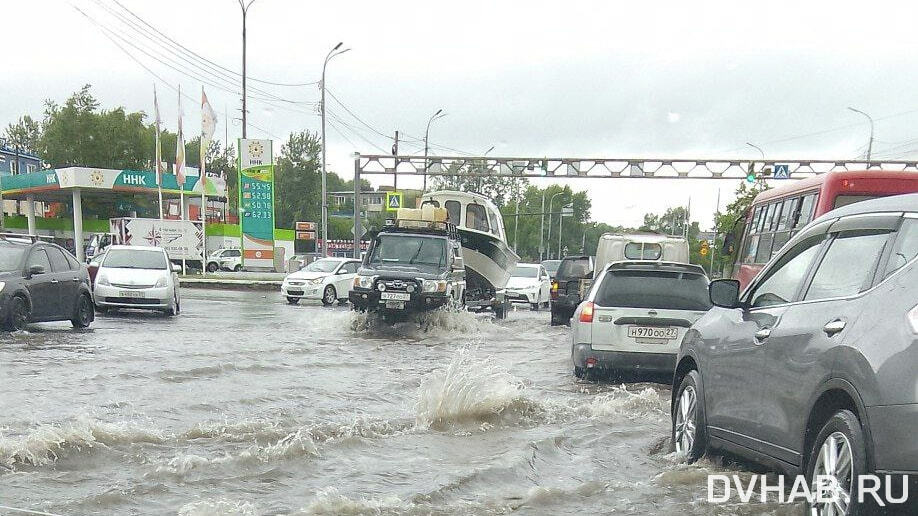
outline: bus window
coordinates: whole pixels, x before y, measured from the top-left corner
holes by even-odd
[[[792,198],[784,201],[784,208],[780,219],[777,228],[778,231],[786,230],[791,228],[793,215],[798,207],[799,202],[799,198]]]
[[[781,220],[783,216],[783,210],[787,202],[783,201],[779,201],[776,206],[772,220],[770,230],[775,231],[777,230]]]
[[[839,208],[847,205],[866,200],[871,200],[879,197],[879,195],[837,195],[834,201],[833,209]]]
[[[749,264],[755,263],[755,259],[758,247],[759,235],[749,235],[747,239],[745,252],[743,254],[743,258],[742,263]]]
[[[762,211],[762,207],[756,207],[754,210],[749,233],[752,234],[757,233],[760,219]]]
[[[817,194],[814,193],[803,197],[801,202],[800,207],[793,229],[797,229],[801,228],[810,222],[813,217],[813,212],[815,207]]]
[[[771,251],[774,238],[774,233],[765,233],[760,236],[757,249],[754,263],[761,264],[767,263],[771,256]]]
[[[760,232],[766,232],[771,231],[771,227],[772,225],[776,207],[777,205],[773,203],[773,204],[768,205],[767,209],[766,214],[760,226]]]

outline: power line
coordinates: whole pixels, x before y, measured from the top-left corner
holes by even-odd
[[[162,32],[119,2],[118,0],[112,0],[115,4],[155,32],[178,47],[201,60],[240,78],[241,74],[223,66],[200,55],[179,43]],[[253,77],[246,75],[247,80],[258,82],[271,85],[289,87],[297,87],[315,85],[320,81],[315,81],[303,83],[286,83],[266,80]]]
[[[100,7],[108,13],[116,18],[132,33],[137,34],[157,47],[141,46],[131,38],[85,13],[83,14],[97,25],[109,30],[126,43],[151,58],[176,71],[236,95],[240,94],[236,77],[207,65],[203,66],[175,49],[150,35],[147,31],[111,8],[105,5],[99,0],[92,0]],[[285,98],[255,87],[250,87],[253,91],[263,96],[250,95],[251,98],[265,102],[277,102],[291,104],[315,105],[316,101],[294,100]],[[158,49],[162,50],[187,64],[179,63]],[[212,81],[222,81],[218,87]],[[151,29],[157,30],[148,24]],[[183,49],[180,44],[174,43]],[[166,37],[171,42],[175,41]]]

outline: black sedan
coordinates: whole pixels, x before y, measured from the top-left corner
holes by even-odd
[[[0,323],[7,330],[16,331],[24,329],[28,323],[49,321],[70,320],[75,328],[87,328],[94,319],[94,315],[88,271],[66,250],[56,245],[25,236],[6,235],[0,235]]]

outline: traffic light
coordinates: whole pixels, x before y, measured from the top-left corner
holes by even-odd
[[[756,179],[756,174],[754,170],[754,163],[750,163],[748,167],[746,178],[747,183],[755,183]]]

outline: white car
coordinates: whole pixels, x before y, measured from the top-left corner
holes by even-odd
[[[511,302],[528,302],[533,310],[538,310],[541,306],[546,305],[550,302],[551,280],[547,270],[540,264],[519,263],[515,268],[506,286],[506,293]]]
[[[580,377],[602,371],[617,373],[626,372],[662,373],[672,376],[680,343],[692,324],[712,307],[708,291],[708,279],[703,269],[697,265],[667,262],[628,261],[611,263],[601,271],[585,299],[577,308],[571,320],[572,354],[575,376]]]
[[[104,312],[110,309],[125,308],[147,309],[161,311],[171,316],[180,313],[180,299],[177,273],[181,267],[171,263],[165,250],[161,248],[134,246],[113,245],[108,248],[96,274],[93,292],[97,311]]]
[[[318,260],[298,271],[290,274],[284,279],[281,289],[289,304],[297,304],[300,299],[313,299],[320,300],[327,306],[332,304],[336,301],[343,302],[347,301],[357,271],[361,262],[354,259],[329,257]]]
[[[209,272],[215,272],[218,270],[224,270],[238,272],[242,269],[241,260],[241,249],[218,249],[209,255],[205,269]]]

